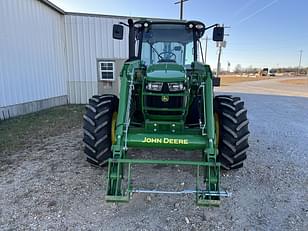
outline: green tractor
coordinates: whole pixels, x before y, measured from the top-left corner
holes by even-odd
[[[125,62],[120,75],[120,96],[110,95],[93,96],[86,107],[86,112],[84,116],[84,141],[86,158],[92,164],[100,166],[108,166],[106,200],[110,202],[128,202],[135,192],[156,193],[195,193],[197,204],[205,206],[219,206],[220,198],[230,194],[220,189],[220,169],[232,170],[242,167],[247,154],[249,132],[248,127],[247,111],[244,107],[244,103],[240,98],[227,95],[218,95],[214,97],[213,86],[220,83],[213,76],[209,65],[198,62],[198,54],[203,52],[200,40],[207,29],[213,28],[213,41],[223,41],[224,29],[217,24],[207,27],[200,21],[180,21],[176,20],[158,21],[144,20],[134,21],[130,18],[127,23],[121,23],[113,26],[113,38],[123,40],[124,26],[128,27],[129,59]],[[132,184],[132,166],[137,164],[150,165],[190,165],[196,168],[196,187],[193,189],[175,192],[140,189],[134,188]],[[192,150],[201,150],[200,155],[202,161],[184,160],[148,159],[137,159],[129,156],[129,148],[158,148]]]

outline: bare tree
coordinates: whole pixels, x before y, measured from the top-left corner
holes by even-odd
[[[242,66],[239,64],[238,63],[235,67],[234,72],[237,73],[241,73],[242,71]]]

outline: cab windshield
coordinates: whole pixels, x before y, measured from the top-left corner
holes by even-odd
[[[164,63],[168,62],[175,63],[182,65],[187,65],[192,63],[194,59],[193,48],[193,30],[187,30],[185,24],[162,24],[158,23],[156,24],[151,24],[150,28],[144,30],[142,35],[141,56],[141,60],[147,65],[159,63]]]

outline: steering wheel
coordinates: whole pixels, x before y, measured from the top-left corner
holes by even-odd
[[[158,55],[160,59],[159,61],[163,62],[164,61],[170,61],[175,62],[176,58],[176,56],[173,52],[169,51],[165,51],[158,54]],[[165,58],[163,58],[163,54],[164,55],[168,56]]]

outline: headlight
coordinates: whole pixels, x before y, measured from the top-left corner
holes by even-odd
[[[163,83],[159,82],[150,82],[146,85],[146,89],[152,91],[161,91],[163,86]]]
[[[184,89],[184,84],[182,83],[168,83],[168,85],[169,91],[174,92],[179,91],[183,91]]]

